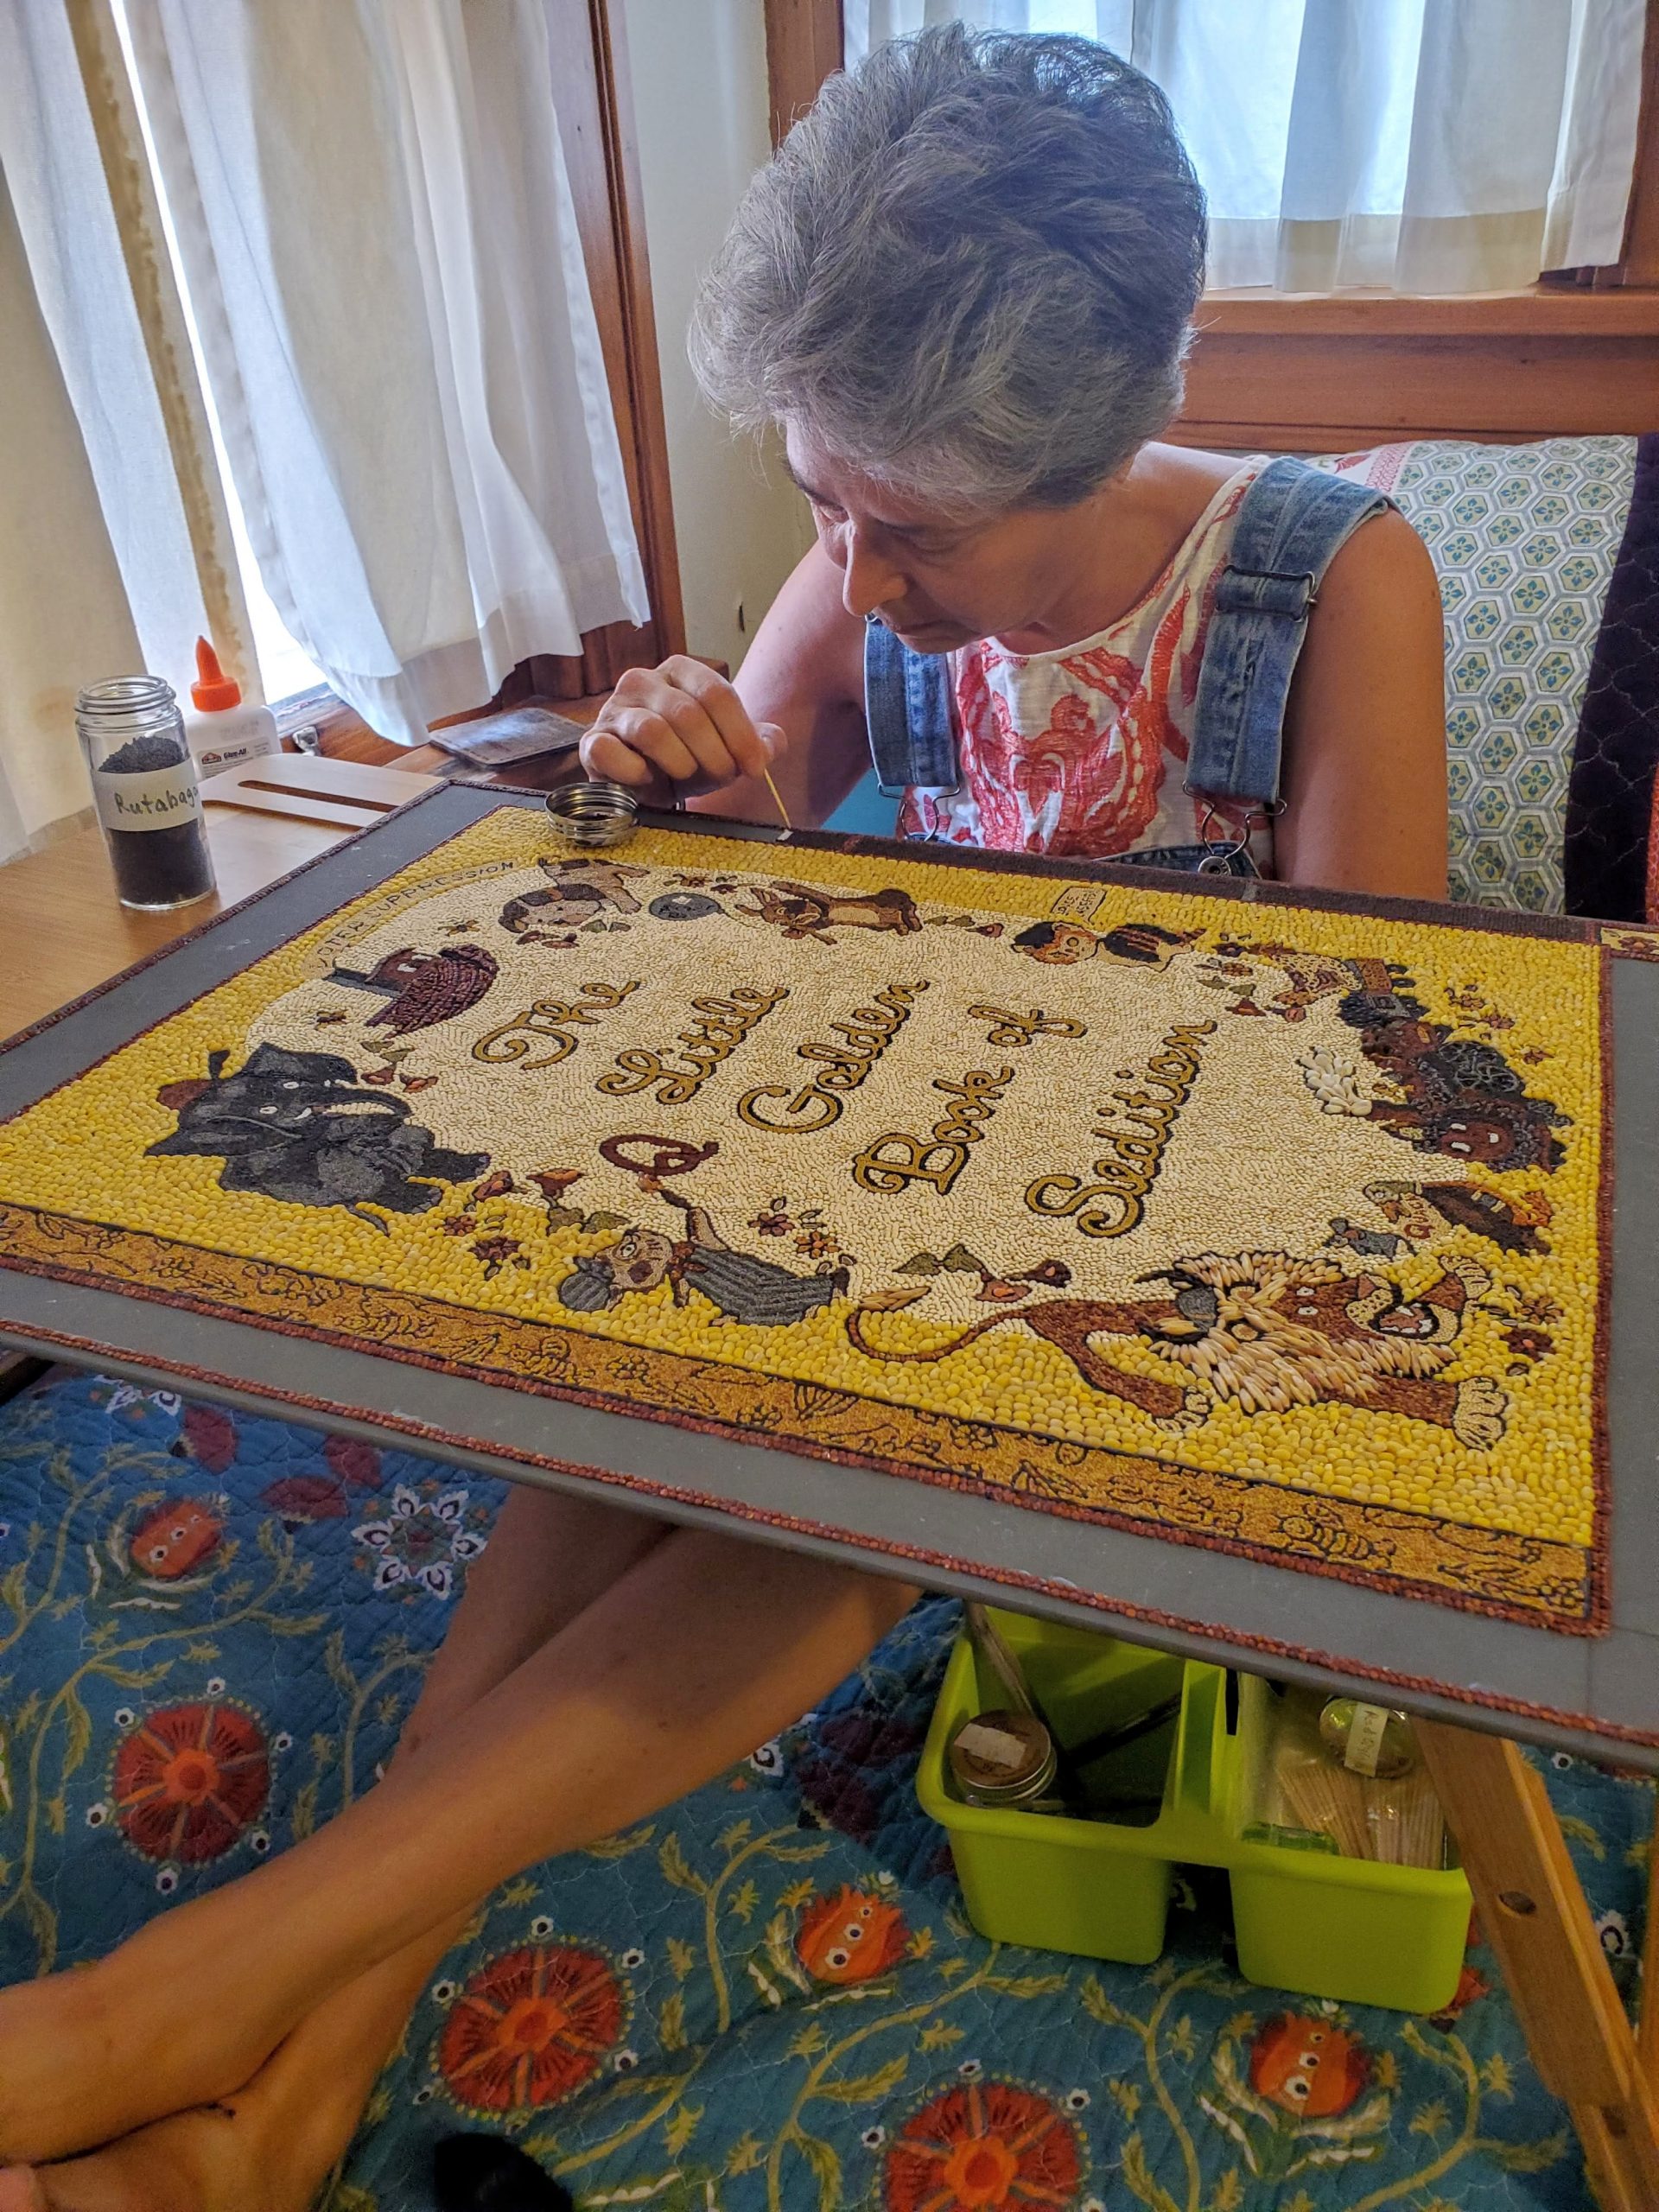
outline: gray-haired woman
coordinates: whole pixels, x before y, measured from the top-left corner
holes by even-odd
[[[696,354],[707,385],[742,422],[778,423],[819,535],[767,617],[734,686],[684,658],[624,678],[583,747],[591,771],[642,786],[663,779],[771,819],[760,770],[770,762],[802,820],[822,819],[876,753],[912,834],[1031,849],[1268,868],[1289,880],[1433,897],[1444,888],[1445,834],[1439,608],[1427,556],[1399,517],[1302,475],[1152,442],[1174,413],[1205,242],[1201,198],[1156,89],[1096,45],[941,30],[887,48],[827,91],[751,189],[700,308]],[[48,2204],[111,2212],[302,2212],[343,2151],[408,2012],[482,1897],[522,1866],[644,1818],[790,1723],[854,1665],[912,1597],[901,1584],[575,1498],[520,1489],[505,1507],[384,1783],[303,1843],[239,1881],[162,1916],[98,1967],[0,1995],[0,2159],[68,2162],[0,2173],[0,2212]]]
[[[969,34],[954,25],[879,49],[856,74],[835,79],[751,188],[701,297],[693,352],[707,390],[744,425],[775,424],[819,533],[763,623],[734,685],[685,658],[625,677],[583,746],[589,772],[640,786],[671,780],[716,810],[776,819],[759,771],[768,760],[797,819],[821,821],[869,765],[904,766],[871,668],[891,634],[941,672],[946,770],[932,785],[893,772],[904,833],[995,848],[1135,860],[1233,847],[1238,859],[1290,882],[1443,897],[1446,833],[1441,632],[1435,576],[1416,533],[1384,500],[1324,475],[1156,442],[1176,410],[1205,243],[1202,197],[1157,88],[1102,47],[1081,39]],[[1251,702],[1252,741],[1273,753],[1255,780],[1197,772],[1227,753],[1240,629],[1215,617],[1242,597],[1284,631],[1270,655],[1282,680]],[[1310,493],[1319,511],[1310,526],[1283,504]]]

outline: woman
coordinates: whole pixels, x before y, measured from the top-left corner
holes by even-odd
[[[909,760],[950,760],[907,789],[904,826],[916,833],[1044,850],[1205,855],[1293,881],[1433,898],[1445,889],[1441,636],[1434,578],[1421,543],[1391,512],[1352,528],[1324,569],[1283,715],[1283,810],[1273,819],[1267,791],[1187,792],[1215,599],[1261,467],[1154,442],[1174,411],[1205,244],[1202,200],[1158,92],[1103,49],[1080,40],[972,36],[950,28],[885,48],[827,92],[752,188],[702,302],[696,353],[706,384],[741,422],[776,422],[818,530],[732,685],[684,658],[625,677],[583,746],[590,772],[770,820],[769,766],[799,820],[821,820],[863,769],[868,617],[875,667],[895,636],[935,677],[945,728],[899,736]],[[162,1916],[99,1967],[0,1995],[0,2209],[53,2205],[102,2212],[302,2212],[341,2153],[410,2008],[479,1900],[519,1868],[648,1816],[791,1722],[857,1662],[914,1594],[894,1581],[528,1488],[510,1498],[382,1785],[320,1833],[244,1879]],[[201,1960],[213,1961],[214,2004],[200,2003]]]

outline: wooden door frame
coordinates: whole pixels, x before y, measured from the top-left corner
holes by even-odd
[[[570,698],[608,690],[626,666],[649,665],[687,648],[670,477],[668,448],[631,79],[621,6],[608,0],[563,0],[548,11],[557,118],[605,362],[652,612],[642,628],[619,622],[584,635],[582,656],[541,656],[524,664],[517,690]]]
[[[845,34],[842,0],[764,0],[772,137],[774,147],[780,143],[793,122],[812,105],[826,77],[842,67]]]
[[[1659,288],[1659,0],[1648,0],[1637,125],[1637,151],[1620,260],[1611,270],[1597,273],[1597,279],[1624,287]]]

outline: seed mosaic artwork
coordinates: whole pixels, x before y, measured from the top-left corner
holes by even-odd
[[[1605,1182],[1603,950],[1572,930],[1484,929],[830,851],[643,830],[617,854],[578,856],[531,810],[504,806],[0,1126],[0,1249],[7,1264],[630,1412],[798,1449],[1581,1633],[1600,1626]]]

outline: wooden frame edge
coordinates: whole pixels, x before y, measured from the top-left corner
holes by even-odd
[[[1592,289],[1544,283],[1520,290],[1463,295],[1417,295],[1356,291],[1285,294],[1255,289],[1205,291],[1193,319],[1198,334],[1229,337],[1524,339],[1558,341],[1584,337],[1635,339],[1659,337],[1659,295],[1636,289]]]
[[[1607,280],[1621,288],[1659,288],[1659,0],[1647,0],[1642,86],[1639,99],[1636,159],[1620,260]]]
[[[842,0],[764,0],[772,146],[779,144],[794,121],[811,105],[826,78],[844,65],[844,19]]]
[[[643,182],[639,168],[628,52],[621,11],[605,0],[590,0],[595,60],[607,134],[606,152],[622,294],[624,334],[634,409],[635,439],[640,455],[639,504],[658,641],[664,656],[686,652],[683,607],[669,468],[667,433],[646,234]]]
[[[554,699],[608,692],[625,667],[652,664],[684,647],[683,617],[668,462],[667,436],[650,283],[645,211],[620,10],[602,0],[571,0],[548,12],[557,116],[651,608],[650,620],[640,627],[619,620],[583,634],[582,656],[540,655],[517,669],[500,695],[503,704],[531,693]]]

